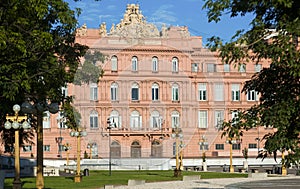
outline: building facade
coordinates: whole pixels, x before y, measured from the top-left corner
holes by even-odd
[[[147,22],[139,9],[139,5],[129,4],[126,9],[123,19],[108,30],[103,22],[99,29],[89,29],[85,24],[77,30],[76,42],[89,46],[91,52],[99,52],[106,56],[105,62],[95,61],[95,65],[101,67],[105,73],[99,82],[79,85],[70,84],[66,90],[67,94],[75,97],[74,105],[82,116],[81,127],[87,132],[87,136],[81,138],[81,148],[82,156],[94,158],[108,158],[110,149],[112,158],[174,158],[176,153],[176,141],[180,143],[179,147],[184,159],[200,159],[204,150],[207,157],[229,157],[229,146],[226,142],[226,137],[222,138],[220,128],[223,121],[227,121],[236,115],[238,111],[244,110],[257,103],[260,98],[255,91],[241,92],[244,82],[250,79],[255,73],[268,66],[268,61],[260,64],[242,62],[236,66],[222,63],[217,54],[202,46],[202,36],[191,36],[187,27],[183,26],[163,26],[159,29],[154,25]],[[64,145],[68,143],[73,147],[68,152],[70,158],[76,158],[76,138],[70,137],[70,130],[66,128],[59,115],[49,115],[44,117],[44,158],[65,159],[67,155]],[[267,132],[272,132],[271,128],[258,127],[245,132],[240,141],[233,145],[233,155],[241,157],[243,149],[248,148],[248,156],[256,156],[262,146],[261,139]],[[23,149],[22,156],[26,157],[35,156],[36,150],[34,145]],[[108,125],[108,120],[114,124]],[[174,133],[180,130],[180,134]]]

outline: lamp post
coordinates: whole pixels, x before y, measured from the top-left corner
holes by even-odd
[[[80,158],[81,152],[81,137],[83,137],[87,136],[87,135],[86,131],[81,130],[81,128],[76,128],[76,130],[72,130],[70,133],[71,138],[72,137],[76,137],[77,139],[77,167],[76,174],[74,180],[74,182],[81,182],[81,178],[80,165],[81,156]]]
[[[237,143],[236,139],[234,138],[232,138],[228,137],[226,141],[226,143],[230,145],[230,172],[233,173],[234,171],[234,169],[232,161],[233,157],[231,156],[233,155],[232,152],[232,145]]]
[[[89,143],[88,142],[87,147],[89,150],[89,158],[92,159],[92,148],[94,148],[95,144],[96,143]]]
[[[205,152],[205,146],[209,145],[208,144],[207,140],[204,135],[203,135],[199,143],[200,149],[202,149],[202,165],[203,171],[207,171],[206,159]]]
[[[282,153],[282,175],[285,176],[287,175],[287,171],[286,166],[284,152],[286,151],[283,149],[281,153]]]
[[[177,177],[181,175],[181,172],[179,164],[179,139],[182,139],[183,138],[182,129],[177,126],[176,127],[172,129],[172,138],[175,138],[176,142],[175,143],[176,153],[175,151],[176,159],[176,168],[174,170],[174,176]]]
[[[37,126],[36,130],[37,134],[37,157],[36,186],[37,189],[43,189],[44,187],[43,166],[43,159],[44,161],[43,155],[44,157],[43,150],[43,114],[46,110],[53,114],[57,113],[59,110],[59,104],[55,102],[52,102],[48,100],[42,100],[40,101],[35,98],[32,99],[28,99],[29,101],[24,102],[22,105],[22,111],[25,113],[32,114],[36,116],[37,120]]]
[[[64,150],[66,151],[67,155],[67,159],[65,160],[67,160],[66,164],[68,167],[69,163],[69,150],[71,149],[71,145],[67,142],[64,146]]]
[[[63,129],[64,124],[66,121],[66,120],[64,116],[64,112],[60,111],[59,114],[59,118],[58,116],[57,122],[59,126],[59,137],[57,137],[55,138],[56,142],[58,145],[58,155],[61,159],[62,157],[62,143],[63,139],[61,131],[62,127]]]
[[[21,128],[28,129],[31,127],[29,123],[25,120],[27,120],[27,116],[19,116],[18,113],[20,110],[21,109],[19,105],[17,105],[17,104],[13,106],[13,110],[15,113],[15,115],[13,116],[6,115],[6,120],[7,120],[4,125],[4,128],[9,130],[10,129],[12,128],[15,129],[15,155],[14,153],[15,159],[15,177],[13,183],[13,189],[21,189],[22,187],[22,183],[20,179],[20,156],[19,137],[19,129]]]
[[[116,125],[113,119],[111,122],[111,118],[107,118],[107,124],[108,124],[107,128],[109,131],[109,176],[113,175],[112,174],[111,169],[111,129],[116,127]]]

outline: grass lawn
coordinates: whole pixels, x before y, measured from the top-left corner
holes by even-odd
[[[201,175],[201,179],[218,178],[245,177],[247,177],[247,174],[235,173],[206,172],[193,172],[183,171],[181,177],[173,177],[173,171],[146,171],[112,171],[112,175],[110,177],[108,171],[90,171],[89,176],[82,176],[82,182],[78,183],[74,183],[73,177],[44,177],[45,189],[61,189],[70,188],[74,189],[78,188],[83,189],[95,189],[101,187],[105,185],[127,185],[129,179],[145,180],[147,182],[171,181],[174,180],[182,180],[182,175]],[[35,188],[35,177],[30,178],[21,178],[23,185],[23,189],[31,189]],[[5,189],[11,189],[12,187],[13,178],[6,178],[5,181]]]

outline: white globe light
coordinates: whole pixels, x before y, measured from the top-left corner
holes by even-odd
[[[74,134],[75,137],[78,137],[79,136],[79,132],[75,131]]]
[[[15,121],[12,123],[12,127],[15,129],[19,129],[19,123]]]
[[[13,107],[13,111],[16,113],[18,113],[20,110],[20,106],[17,104],[16,103]]]
[[[26,121],[24,121],[22,125],[23,128],[25,129],[29,129],[31,127],[29,123]]]
[[[11,123],[8,121],[6,121],[4,125],[5,129],[11,129]]]

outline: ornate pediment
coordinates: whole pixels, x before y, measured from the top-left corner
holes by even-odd
[[[155,37],[160,37],[160,33],[156,26],[153,24],[147,23],[144,17],[139,9],[139,5],[132,4],[128,4],[123,19],[121,19],[120,23],[116,25],[112,25],[109,35],[114,36],[120,36],[136,38]]]

